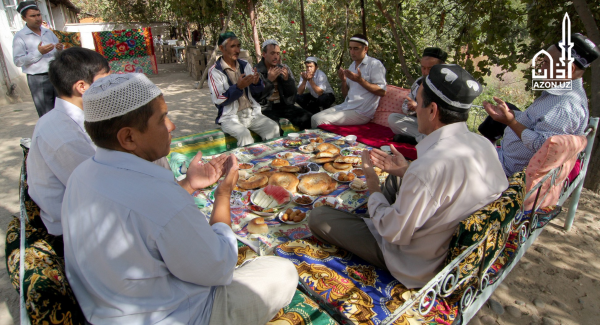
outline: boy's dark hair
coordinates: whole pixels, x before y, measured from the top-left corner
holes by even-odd
[[[80,80],[92,85],[94,78],[99,72],[110,72],[109,62],[101,55],[93,50],[79,47],[72,47],[62,51],[57,51],[54,58],[49,65],[49,77],[50,81],[56,90],[59,96],[71,97],[73,94],[73,85]]]
[[[307,64],[311,64],[311,63],[315,65],[315,68],[318,68],[318,64],[316,62],[310,61],[304,62],[305,66]]]
[[[440,122],[446,125],[459,122],[467,122],[469,114],[469,109],[462,112],[455,111],[447,108],[447,104],[443,101],[428,95],[426,91],[423,91],[422,95],[423,103],[422,107],[427,107],[434,101],[437,105],[440,116]]]
[[[114,150],[120,148],[120,144],[117,137],[117,134],[120,129],[127,127],[132,127],[144,133],[148,127],[148,122],[154,111],[154,108],[157,98],[162,97],[162,94],[146,104],[121,116],[116,117],[106,120],[95,122],[84,121],[85,130],[97,147]]]

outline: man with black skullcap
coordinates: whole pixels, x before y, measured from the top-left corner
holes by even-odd
[[[304,109],[314,114],[319,112],[323,109],[329,108],[335,101],[335,97],[331,86],[326,75],[318,66],[318,58],[314,57],[307,57],[305,63],[306,71],[301,72],[301,77],[298,88],[298,92],[296,98],[296,102]],[[309,93],[305,93],[307,89]]]
[[[233,32],[227,32],[219,35],[219,45],[222,55],[208,71],[212,101],[218,109],[216,123],[221,125],[224,132],[229,134],[237,139],[237,144],[239,147],[255,143],[250,131],[254,131],[259,134],[263,140],[268,140],[279,136],[279,124],[262,114],[260,104],[255,100],[253,93],[262,91],[265,86],[258,73],[248,62],[239,58],[241,47],[241,42]]]
[[[80,164],[69,177],[62,205],[62,224],[64,240],[66,274],[87,321],[96,324],[265,324],[283,307],[290,302],[296,289],[298,274],[291,262],[276,256],[262,257],[236,269],[238,242],[231,228],[230,200],[232,190],[238,180],[238,163],[235,155],[222,155],[202,164],[200,153],[191,162],[185,178],[178,184],[170,171],[151,163],[170,151],[171,133],[175,128],[168,116],[168,109],[160,89],[143,74],[111,74],[93,83],[83,96],[85,129],[97,148],[94,156]],[[222,181],[215,191],[215,200],[210,220],[199,210],[190,194],[214,183],[222,176]]]
[[[41,12],[34,1],[26,1],[20,3],[17,8],[22,18],[26,23],[24,28],[16,33],[13,40],[13,60],[15,65],[22,68],[23,73],[27,74],[28,85],[39,117],[51,110],[54,106],[56,94],[55,90],[50,81],[48,75],[48,67],[49,63],[53,58],[56,50],[60,51],[64,48],[54,33],[50,30],[42,26],[43,21],[41,16]]]
[[[484,101],[484,108],[493,120],[508,126],[505,130],[498,155],[507,177],[527,166],[531,158],[551,136],[563,134],[582,135],[587,127],[589,114],[587,97],[583,85],[582,78],[586,68],[600,56],[600,51],[593,42],[583,35],[576,33],[570,36],[574,46],[570,52],[575,61],[566,68],[571,70],[571,78],[563,78],[571,81],[571,89],[554,88],[545,91],[523,112],[511,110],[501,98],[493,97],[497,104],[496,106]],[[557,67],[561,60],[561,51],[558,44],[549,47],[547,51],[555,64],[551,65],[551,60],[545,55],[542,70],[547,72],[551,69],[563,68],[563,66]]]
[[[365,35],[359,34],[354,34],[349,41],[349,52],[350,56],[353,61],[349,68],[345,70],[340,68],[338,72],[338,76],[342,83],[342,94],[346,100],[341,104],[323,111],[312,116],[312,128],[315,128],[322,124],[343,125],[360,125],[368,123],[373,117],[377,108],[380,98],[385,96],[387,83],[385,78],[386,70],[382,63],[378,60],[367,55],[369,43]]]
[[[295,105],[295,99],[297,92],[295,80],[291,70],[288,66],[282,63],[281,52],[279,44],[275,39],[267,39],[262,45],[262,57],[261,61],[257,63],[255,67],[260,74],[265,86],[261,91],[253,90],[253,95],[261,105],[263,114],[279,124],[280,118],[288,119],[291,123],[302,130],[310,127],[311,113]]]
[[[369,192],[368,209],[370,217],[364,219],[359,216],[326,207],[319,207],[312,211],[309,226],[314,236],[324,241],[347,249],[375,266],[389,270],[394,277],[408,288],[420,288],[435,276],[442,267],[447,254],[448,244],[459,223],[473,213],[499,197],[508,185],[492,144],[485,138],[469,131],[466,124],[471,103],[482,91],[481,86],[468,72],[456,65],[435,65],[424,79],[416,94],[418,130],[427,136],[417,144],[418,159],[409,164],[399,152],[393,149],[393,157],[377,149],[362,152],[362,161]],[[381,189],[373,165],[380,167],[390,175]]]
[[[402,110],[404,114],[395,113],[389,114],[388,121],[390,127],[395,134],[393,141],[416,145],[421,140],[426,136],[418,132],[418,125],[415,111],[417,106],[416,97],[418,89],[422,82],[423,78],[427,77],[431,69],[435,65],[445,63],[448,54],[439,48],[433,47],[429,47],[424,50],[423,55],[420,61],[422,76],[417,79],[413,84],[408,97],[403,102]]]

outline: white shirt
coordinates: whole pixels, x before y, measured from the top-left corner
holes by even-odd
[[[508,186],[508,182],[492,145],[488,140],[468,130],[465,122],[447,125],[431,133],[416,145],[418,157],[409,167],[402,181],[395,203],[390,206],[383,194],[378,192],[371,195],[368,202],[368,207],[371,219],[366,219],[366,223],[378,242],[383,253],[386,265],[394,277],[408,288],[420,288],[435,276],[442,267],[449,247],[450,240],[460,222],[487,204],[498,198]]]
[[[24,28],[16,33],[13,40],[13,61],[15,65],[22,68],[23,73],[31,75],[36,74],[47,73],[49,62],[54,59],[54,56],[57,50],[54,49],[43,55],[38,51],[38,46],[42,41],[42,45],[55,44],[59,43],[59,40],[53,32],[47,28],[41,27],[41,36],[31,31],[26,24]]]
[[[331,86],[328,81],[328,79],[325,73],[319,69],[317,69],[313,77],[313,80],[318,87],[322,90],[323,90],[323,94],[329,93],[333,93],[333,90]],[[319,96],[316,91],[312,89],[312,85],[307,81],[305,86],[305,90],[308,89],[313,97],[318,98]],[[299,85],[303,83],[303,79],[301,76],[300,79]]]
[[[416,101],[417,93],[421,83],[423,79],[422,75],[412,84],[410,92],[408,96],[408,98],[413,99],[411,100]],[[416,112],[409,109],[408,108],[408,99],[403,100],[402,110],[403,114],[408,116],[412,116],[416,115]]]
[[[347,84],[349,88],[347,96],[344,102],[336,107],[336,109],[347,110],[356,110],[357,113],[366,117],[373,118],[380,99],[380,97],[370,92],[359,84],[346,77]],[[376,85],[385,90],[387,85],[385,77],[386,69],[380,61],[367,55],[366,54],[359,67],[361,71],[362,78],[368,82]],[[353,62],[348,69],[357,74],[356,62]]]
[[[223,223],[209,224],[188,193],[175,182],[172,172],[131,154],[98,148],[96,154],[76,168],[68,182],[62,206],[66,274],[86,318],[92,324],[209,324],[215,287],[231,283],[237,258],[236,238],[230,227]]]
[[[55,108],[40,118],[35,127],[27,160],[28,193],[41,209],[41,217],[49,233],[57,236],[62,234],[61,217],[61,207],[65,189],[68,179],[75,168],[82,162],[94,155],[96,148],[84,129],[84,115],[82,109],[60,98],[55,99]]]

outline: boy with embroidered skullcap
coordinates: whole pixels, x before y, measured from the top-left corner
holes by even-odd
[[[234,155],[223,155],[203,164],[198,154],[191,162],[184,180],[178,185],[171,172],[150,162],[168,154],[174,125],[167,116],[168,109],[159,88],[142,74],[109,75],[95,82],[84,96],[85,129],[98,148],[94,156],[78,166],[69,179],[62,207],[66,273],[78,301],[87,320],[94,324],[264,324],[292,299],[298,279],[297,271],[291,262],[278,257],[266,257],[255,260],[237,269],[237,241],[232,229],[229,203],[232,190],[238,180],[238,163]],[[223,180],[217,188],[210,222],[198,208],[190,194],[217,181],[223,175]]]

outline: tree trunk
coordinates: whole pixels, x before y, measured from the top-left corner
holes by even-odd
[[[218,37],[216,37],[215,46],[213,50],[210,58],[204,70],[197,89],[202,89],[203,87],[204,82],[206,81],[209,68],[213,65],[216,60],[216,55],[218,48]],[[222,27],[221,33],[225,33],[227,29],[227,27],[232,15],[235,8],[235,0],[230,4],[230,7],[228,15],[223,24]]]
[[[304,4],[304,0],[300,0],[301,8],[301,27],[303,34],[303,38],[304,44],[303,42],[304,55],[306,58],[307,54],[307,43],[306,26],[305,21]]]
[[[590,159],[590,163],[588,167],[588,175],[584,184],[585,187],[597,193],[600,193],[600,132],[596,134],[594,146]],[[587,36],[598,46],[600,43],[600,30],[588,5],[585,0],[573,0],[573,4],[585,27]],[[598,60],[591,65],[591,88],[590,116],[600,117],[600,61]]]
[[[253,0],[248,0],[248,8],[252,30],[252,36],[256,55],[256,59],[258,63],[259,62],[261,58],[261,51],[260,44],[256,22],[256,15]]]
[[[414,55],[417,59],[420,57],[416,47],[410,36],[406,33],[401,22],[400,17],[401,2],[400,1],[396,7],[395,15],[396,13],[396,21],[401,32],[404,38],[409,44],[412,50]]]
[[[345,3],[346,13],[346,23],[344,37],[344,46],[342,49],[339,62],[335,70],[336,72],[342,67],[344,55],[346,51],[344,50],[347,48],[348,44],[348,40],[349,20],[349,3],[347,2]]]
[[[402,70],[406,77],[409,85],[413,83],[415,79],[410,72],[407,65],[406,60],[404,56],[404,52],[398,32],[398,29],[395,22],[393,18],[384,8],[380,0],[374,0],[376,5],[388,21],[390,25],[391,29],[396,45]]]
[[[365,9],[364,0],[360,0],[361,12],[362,30],[364,36],[367,37],[366,20],[365,16],[366,14]]]

